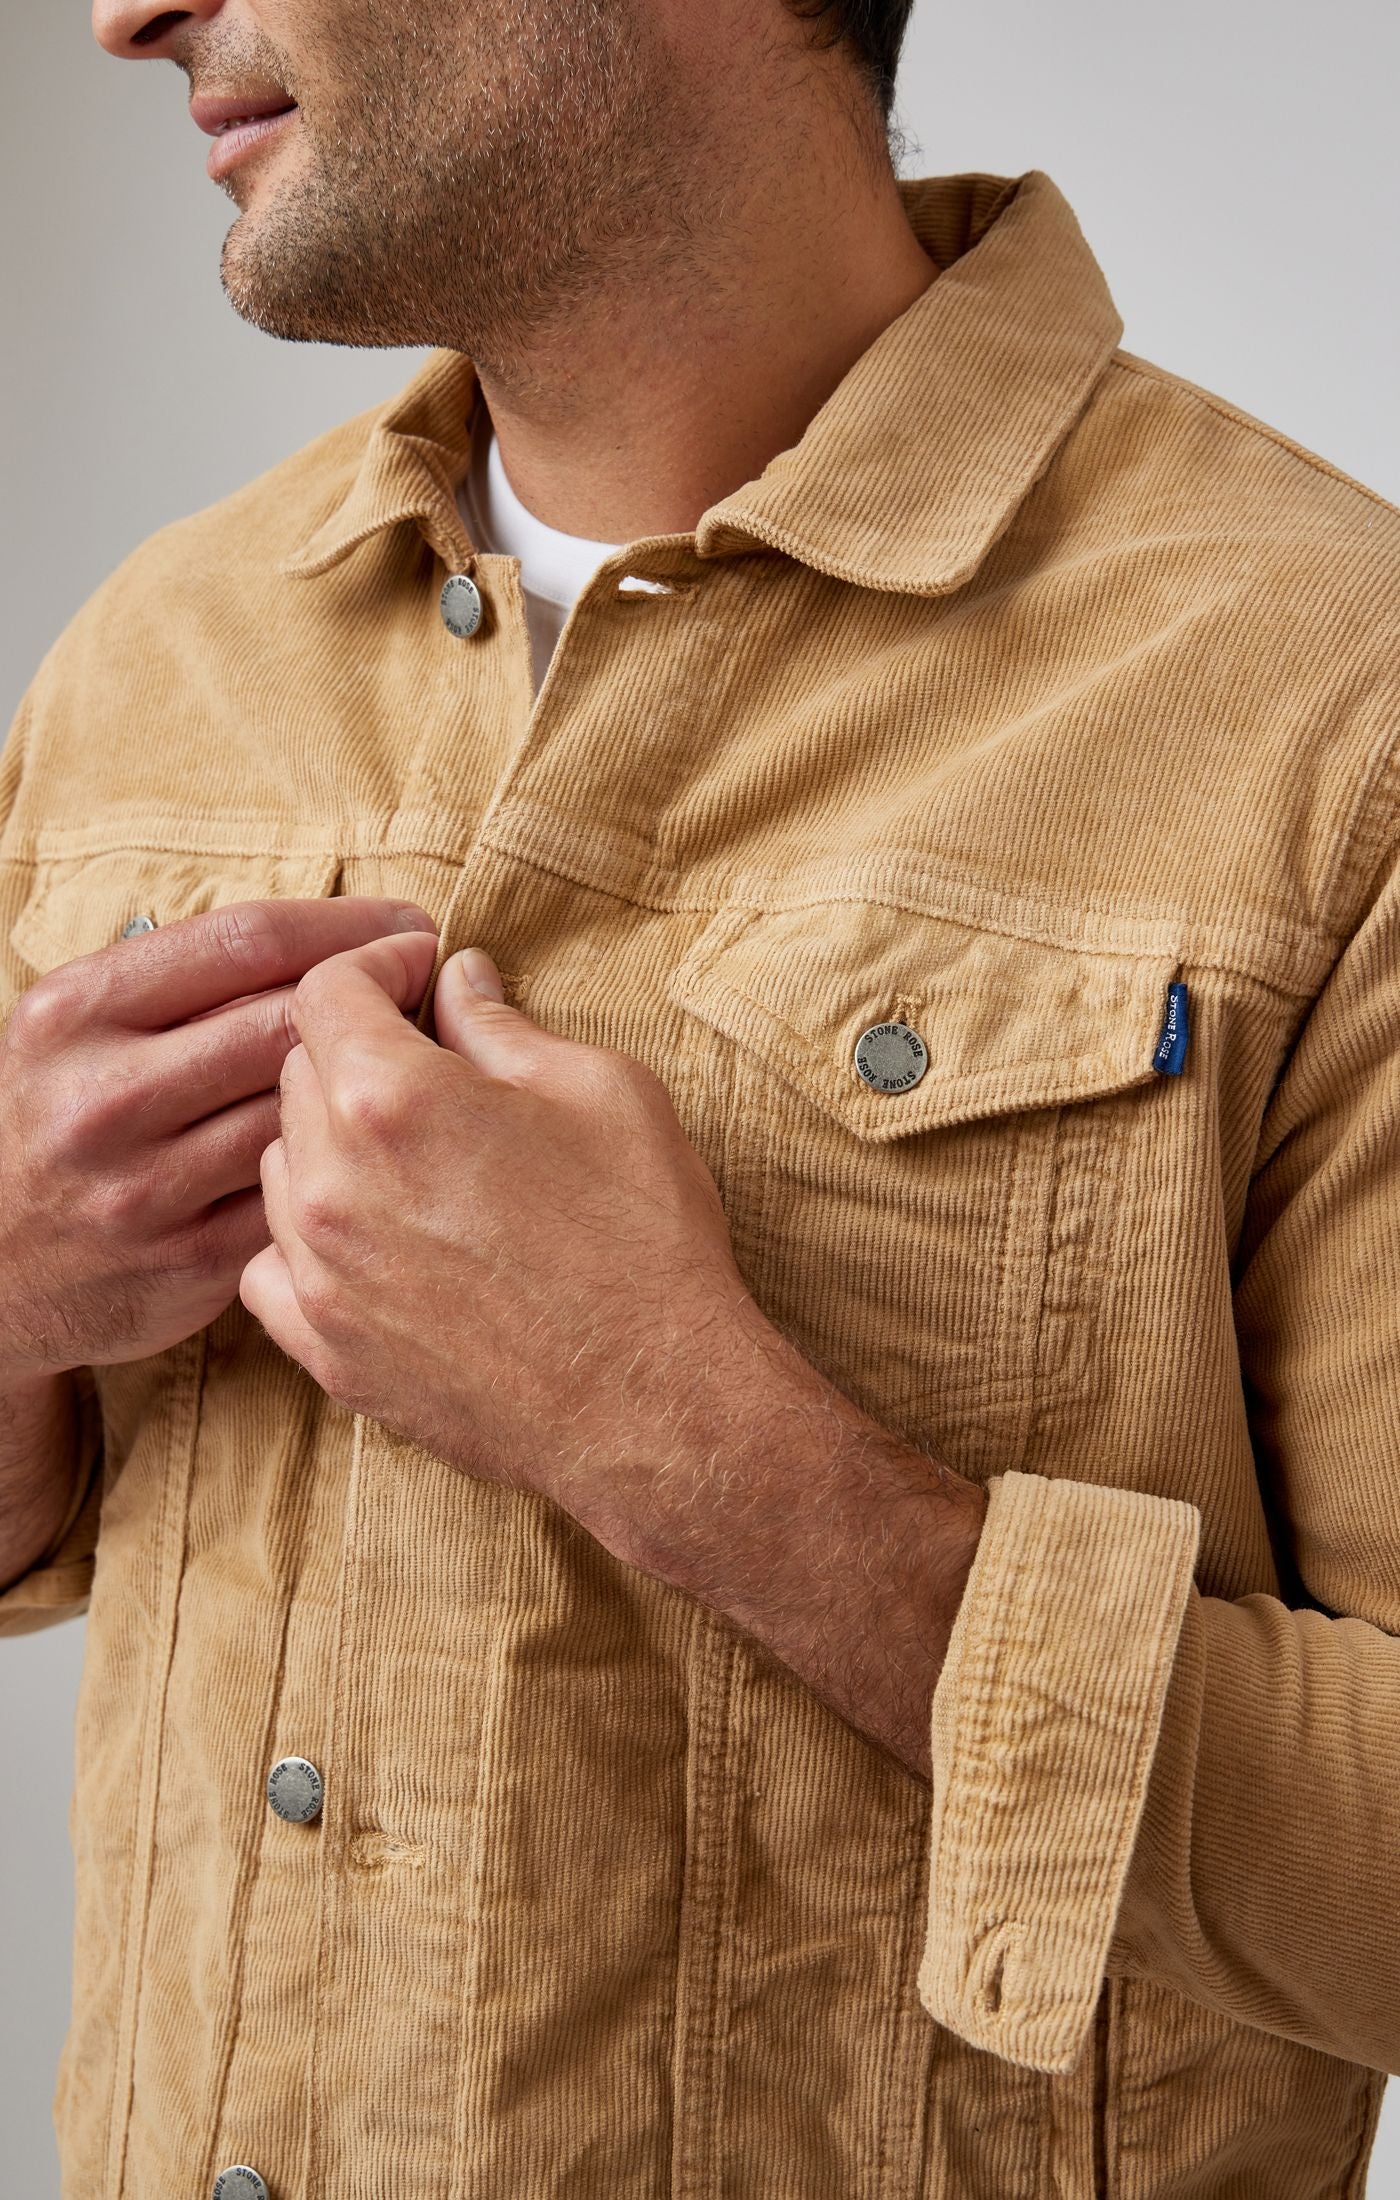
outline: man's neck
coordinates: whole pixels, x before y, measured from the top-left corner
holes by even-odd
[[[833,152],[824,164],[814,157],[731,202],[732,231],[699,239],[687,264],[654,267],[644,251],[531,348],[527,364],[475,361],[508,478],[523,504],[547,525],[595,540],[616,542],[691,530],[707,508],[760,473],[774,455],[796,443],[813,415],[882,330],[912,304],[938,272],[909,226],[893,172],[871,173]]]

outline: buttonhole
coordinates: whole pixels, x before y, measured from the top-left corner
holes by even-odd
[[[427,1860],[424,1844],[408,1841],[382,1829],[364,1829],[352,1837],[347,1846],[347,1858],[352,1868],[370,1872],[381,1871],[395,1865],[420,1866]]]

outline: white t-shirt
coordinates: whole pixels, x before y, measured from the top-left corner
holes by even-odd
[[[534,688],[538,692],[570,607],[600,563],[622,545],[597,542],[560,532],[542,523],[517,497],[508,480],[486,406],[479,401],[473,423],[471,467],[459,488],[458,501],[471,538],[480,550],[519,557],[533,662]]]

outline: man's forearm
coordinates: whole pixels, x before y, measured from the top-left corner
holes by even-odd
[[[722,1383],[708,1393],[702,1465],[687,1444],[681,1480],[695,1494],[684,1507],[666,1502],[664,1469],[657,1498],[608,1540],[617,1553],[724,1613],[841,1716],[924,1781],[929,1782],[931,1701],[980,1536],[988,1498],[983,1488],[904,1442],[865,1415],[768,1324],[756,1324]]]
[[[984,1490],[963,1480],[957,1497],[935,1478],[939,1469],[927,1456],[903,1447],[869,1422],[851,1425],[790,1517],[789,1532],[770,1547],[770,1566],[741,1598],[717,1596],[711,1599],[840,1716],[927,1783],[931,1780],[930,1732],[933,1695],[977,1545],[987,1501]]]
[[[71,1372],[26,1383],[0,1382],[0,1590],[21,1577],[53,1541],[73,1500],[78,1458],[78,1398],[75,1378]]]

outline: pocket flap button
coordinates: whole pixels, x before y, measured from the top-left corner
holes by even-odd
[[[903,1092],[918,1083],[928,1066],[928,1051],[919,1034],[902,1021],[888,1021],[873,1025],[864,1031],[857,1042],[854,1059],[857,1072],[869,1087],[884,1093]]]

